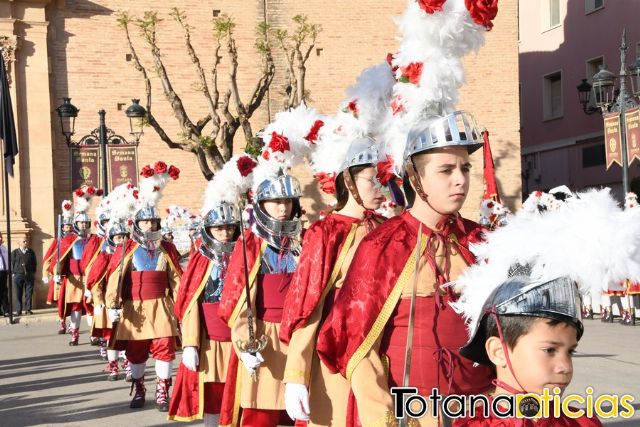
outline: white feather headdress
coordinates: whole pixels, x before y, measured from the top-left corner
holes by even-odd
[[[151,207],[156,207],[162,196],[162,192],[170,180],[177,180],[179,177],[180,170],[173,165],[169,166],[164,161],[157,161],[153,166],[147,165],[143,168],[140,175],[142,176],[139,183],[138,204],[138,208]]]
[[[222,169],[216,173],[212,180],[210,180],[206,188],[203,198],[202,208],[200,212],[201,216],[205,217],[209,211],[222,202],[230,203],[234,205],[238,205],[242,197],[251,187],[253,180],[253,174],[258,162],[247,154],[233,156],[230,160],[226,162]]]
[[[536,215],[521,211],[511,217],[509,223],[486,236],[486,242],[470,247],[477,257],[477,263],[471,267],[456,280],[455,287],[461,294],[460,299],[451,306],[467,320],[470,331],[474,331],[476,325],[483,315],[482,308],[489,297],[496,288],[507,280],[510,267],[516,264],[531,266],[531,278],[542,283],[562,277],[568,277],[579,285],[581,292],[586,293],[592,289],[602,290],[625,279],[640,281],[640,210],[634,209],[623,211],[609,193],[609,189],[585,191],[567,200],[562,208]]]

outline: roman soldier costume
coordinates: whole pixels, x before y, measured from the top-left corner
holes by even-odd
[[[141,408],[145,402],[144,370],[150,353],[156,361],[155,368],[157,376],[156,387],[156,406],[159,411],[166,412],[168,408],[171,379],[171,363],[174,358],[179,332],[173,312],[173,299],[177,292],[182,271],[178,262],[179,255],[172,244],[161,240],[160,229],[160,217],[156,206],[169,179],[177,179],[180,171],[174,166],[169,167],[163,162],[159,161],[152,167],[148,165],[143,168],[136,210],[133,221],[132,239],[117,247],[110,260],[106,296],[106,303],[110,320],[114,323],[113,332],[114,349],[125,349],[130,365],[135,394],[130,404],[130,408]],[[145,229],[141,229],[141,221],[145,221]]]
[[[251,173],[247,170],[247,176],[240,175],[237,162],[249,161],[255,164],[248,156],[232,157],[208,184],[202,210],[202,229],[197,231],[200,237],[196,243],[197,251],[192,253],[186,270],[182,278],[174,312],[181,325],[183,354],[169,408],[169,420],[188,421],[204,418],[205,426],[217,426],[230,357],[232,352],[231,331],[228,325],[220,320],[218,313],[230,256],[241,232],[240,222],[240,212],[236,205],[245,191],[250,187]],[[231,241],[221,241],[216,239],[209,229],[223,226],[233,226],[235,230]]]

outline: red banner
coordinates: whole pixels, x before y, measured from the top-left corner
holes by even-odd
[[[100,182],[99,165],[99,147],[93,146],[77,146],[71,148],[71,192],[79,188],[84,185],[91,186],[98,188],[103,188]]]
[[[627,149],[628,163],[630,166],[636,158],[640,159],[640,108],[636,107],[625,112],[625,121],[626,135]]]
[[[607,170],[613,163],[617,163],[622,166],[621,134],[620,123],[620,113],[610,113],[604,115],[604,138],[605,142],[606,164]]]
[[[137,147],[124,145],[110,145],[108,148],[109,169],[110,191],[114,188],[124,183],[129,183],[135,186],[139,185],[138,183]]]

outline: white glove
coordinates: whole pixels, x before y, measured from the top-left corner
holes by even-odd
[[[88,299],[91,299],[92,298],[92,294],[90,290],[89,289],[85,289],[84,292],[84,297]]]
[[[199,363],[198,350],[195,346],[188,346],[183,348],[182,359],[182,364],[188,369],[192,371],[196,371]]]
[[[50,284],[49,283],[49,277],[47,276],[43,276],[42,278],[42,282],[46,285]]]
[[[306,386],[302,384],[290,383],[286,383],[285,386],[284,398],[285,402],[285,408],[287,413],[292,420],[297,420],[308,421],[310,412],[309,405],[309,394]]]
[[[121,319],[122,309],[121,309],[112,308],[108,309],[108,317],[109,319],[112,323],[117,322]]]
[[[240,358],[243,364],[250,374],[253,374],[260,365],[264,360],[260,353],[256,351],[255,355],[248,353],[240,352]]]
[[[61,284],[62,280],[62,277],[59,275],[55,275],[53,279],[55,284]]]

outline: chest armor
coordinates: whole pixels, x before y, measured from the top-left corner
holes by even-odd
[[[290,250],[284,249],[282,252],[268,245],[262,256],[260,270],[260,274],[270,274],[291,273],[295,272],[297,265],[297,259]]]
[[[137,247],[133,254],[132,261],[132,271],[156,271],[158,264],[160,252],[157,247],[152,250],[149,250],[143,247]]]
[[[73,259],[78,260],[82,259],[82,255],[86,245],[86,241],[83,238],[79,239],[74,243],[72,247],[72,251],[71,255]]]
[[[217,263],[212,269],[210,274],[207,280],[203,294],[203,302],[208,303],[214,303],[220,301],[223,288],[223,281],[220,276],[221,268]]]

